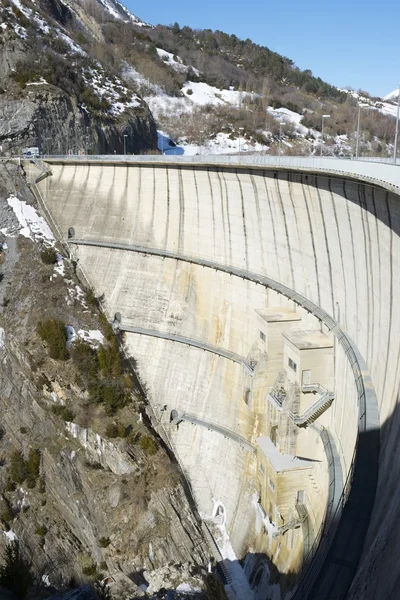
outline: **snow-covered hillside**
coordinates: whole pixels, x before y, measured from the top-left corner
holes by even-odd
[[[387,100],[388,101],[392,100],[392,101],[396,100],[397,101],[399,94],[399,90],[398,88],[395,90],[383,97],[383,100]]]
[[[127,8],[122,4],[116,0],[97,0],[115,19],[120,20],[126,22],[131,22],[136,25],[142,27],[150,27],[150,25],[142,21],[136,16]]]
[[[373,109],[378,111],[385,115],[395,117],[397,112],[397,106],[398,90],[396,90],[387,95],[382,98],[377,100],[367,96],[365,96],[353,90],[344,89],[340,90],[350,95],[363,107]]]
[[[46,16],[40,0],[8,0],[0,9],[0,32],[24,42],[30,37],[43,40],[43,48],[50,48],[45,72],[30,63],[24,73],[18,73],[17,79],[23,86],[45,86],[59,84],[52,76],[52,70],[63,73],[57,63],[58,57],[68,57],[82,83],[76,92],[78,108],[87,115],[101,114],[109,118],[118,119],[128,112],[148,105],[156,121],[157,129],[175,142],[166,152],[198,153],[203,152],[281,152],[315,154],[321,151],[321,116],[326,113],[333,117],[325,124],[323,152],[344,155],[354,153],[357,104],[361,103],[380,114],[375,120],[379,125],[372,124],[364,140],[364,151],[390,152],[391,123],[383,119],[397,116],[397,90],[380,100],[351,90],[323,89],[322,94],[306,93],[297,86],[280,80],[273,83],[266,79],[262,85],[258,74],[229,54],[215,55],[208,55],[199,31],[192,31],[191,37],[179,30],[173,35],[173,28],[152,27],[141,20],[117,0],[93,0],[87,3],[77,0],[59,0],[61,14]],[[216,36],[213,48],[218,48],[222,40]],[[119,34],[121,22],[126,23],[123,36]],[[352,98],[344,103],[343,92]],[[364,133],[368,118],[364,115]]]

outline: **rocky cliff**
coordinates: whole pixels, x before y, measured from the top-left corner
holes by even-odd
[[[43,597],[45,587],[60,589],[70,584],[108,577],[115,598],[142,597],[141,584],[151,593],[162,587],[175,589],[181,582],[201,586],[201,570],[208,557],[195,511],[185,492],[180,473],[163,449],[161,443],[142,422],[143,400],[138,389],[132,383],[128,404],[110,416],[102,404],[92,403],[80,372],[72,359],[56,360],[49,357],[48,346],[37,335],[38,322],[48,318],[62,319],[95,345],[110,333],[94,302],[88,303],[68,259],[47,265],[41,259],[43,249],[51,244],[50,233],[42,230],[21,172],[17,164],[5,163],[0,172],[0,221],[2,225],[2,239],[7,247],[1,252],[0,313],[0,405],[1,422],[0,515],[3,532],[0,536],[0,546],[5,546],[15,535],[32,561],[39,586],[39,597]],[[40,461],[38,468],[29,466],[34,452]],[[117,423],[122,433],[109,433]],[[21,463],[27,471],[21,475]],[[20,229],[24,217],[25,227]]]
[[[8,0],[0,6],[0,141],[3,155],[19,153],[24,147],[37,146],[42,153],[106,154],[141,153],[157,149],[157,133],[153,118],[146,104],[131,87],[118,77],[118,68],[111,72],[109,67],[103,65],[97,56],[92,56],[71,38],[76,35],[89,46],[98,42],[97,37],[102,35],[94,19],[85,13],[79,3],[75,8],[62,2],[45,2],[33,3],[28,0],[21,2]]]

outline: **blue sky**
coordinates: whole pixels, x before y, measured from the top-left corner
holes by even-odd
[[[379,1],[339,0],[332,2],[321,0],[274,2],[266,0],[173,0],[121,0],[131,11],[142,19],[153,24],[170,24],[176,21],[180,24],[200,28],[219,29],[243,39],[248,38],[292,59],[302,69],[310,68],[315,75],[339,87],[363,88],[374,95],[385,95],[398,87],[400,76],[400,1],[388,0],[382,5]]]

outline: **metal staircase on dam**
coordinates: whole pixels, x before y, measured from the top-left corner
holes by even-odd
[[[219,548],[214,538],[211,533],[207,524],[202,520],[202,528],[203,534],[205,538],[212,553],[213,557],[224,576],[226,581],[228,584],[232,583],[232,576],[224,561],[223,557]]]
[[[320,395],[317,401],[301,415],[289,411],[290,416],[294,423],[299,427],[306,427],[310,425],[324,413],[331,405],[335,397],[334,392],[329,391],[318,383],[302,385],[302,393],[315,393]],[[274,387],[268,393],[267,397],[270,403],[280,412],[282,412],[285,399],[287,395],[285,390],[281,387],[280,388]]]
[[[301,415],[296,414],[290,411],[290,416],[295,424],[299,427],[306,427],[310,425],[330,407],[335,397],[334,392],[329,391],[319,384],[302,385],[302,393],[316,393],[321,395],[316,402],[311,406]]]

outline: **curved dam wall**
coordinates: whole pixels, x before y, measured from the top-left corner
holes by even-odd
[[[392,558],[399,543],[393,523],[397,516],[398,464],[392,457],[397,446],[397,406],[400,317],[395,305],[399,283],[399,196],[376,185],[330,175],[222,167],[178,167],[174,165],[51,165],[52,176],[39,183],[45,202],[63,234],[72,226],[78,238],[143,246],[207,260],[269,276],[305,296],[333,316],[354,341],[368,365],[378,398],[383,436],[377,499],[360,573],[353,586],[353,597],[375,598],[378,593],[393,591]],[[316,371],[324,386],[335,391],[334,403],[314,422],[330,431],[338,455],[344,481],[351,465],[357,433],[358,409],[354,376],[341,346],[323,329],[317,319],[270,290],[226,273],[175,259],[101,247],[78,246],[77,257],[99,295],[104,292],[108,313],[121,312],[124,325],[183,336],[235,354],[236,360],[168,339],[128,332],[127,347],[138,362],[139,373],[149,389],[151,401],[160,418],[168,422],[170,409],[193,414],[212,428],[184,420],[169,432],[191,483],[203,516],[211,518],[219,501],[224,505],[227,529],[238,555],[250,547],[268,552],[283,573],[300,569],[304,553],[304,540],[298,529],[286,532],[283,540],[266,535],[254,506],[261,466],[252,453],[233,439],[215,430],[215,425],[238,433],[256,447],[259,437],[272,436],[271,425],[278,418],[266,397],[282,369],[274,364],[271,314],[281,312],[292,324],[284,328],[286,355],[297,339],[293,331],[316,332],[327,338],[318,348],[325,348],[323,363]],[[307,464],[299,464],[293,489],[304,491],[314,534],[322,523],[329,493],[328,464],[318,431],[309,427],[304,434],[294,427],[283,435],[281,453],[313,460],[312,471]],[[264,320],[269,338],[266,348],[260,338]],[[380,559],[372,582],[370,565]],[[257,366],[253,374],[247,369],[252,360]]]

